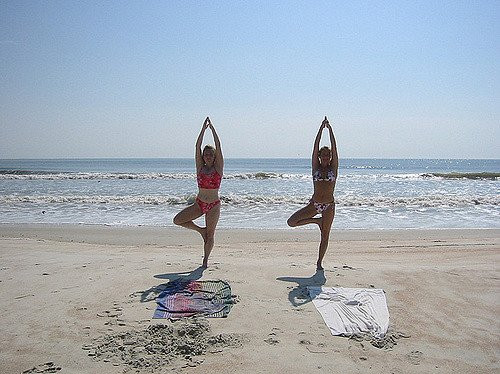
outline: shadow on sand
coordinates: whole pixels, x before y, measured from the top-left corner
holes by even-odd
[[[309,277],[279,277],[275,279],[287,282],[292,282],[297,283],[297,286],[292,289],[289,293],[288,298],[291,304],[296,307],[300,306],[312,301],[307,290],[307,286],[320,286],[326,284],[326,279],[324,274],[324,270],[317,270],[315,274]]]
[[[207,269],[201,266],[191,271],[181,272],[160,274],[154,275],[154,278],[161,279],[167,279],[168,282],[152,287],[144,291],[141,291],[134,293],[135,295],[140,294],[141,302],[145,302],[154,301],[158,296],[167,286],[170,282],[175,280],[188,281],[197,280],[201,278],[205,269]]]

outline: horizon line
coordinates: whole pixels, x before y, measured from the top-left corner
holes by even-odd
[[[194,159],[194,157],[71,157],[67,158],[61,157],[56,157],[54,158],[0,158],[0,161],[17,161],[40,160],[152,160],[154,159],[159,160],[174,159],[185,160]],[[440,158],[430,157],[432,158],[414,157],[403,158],[399,157],[343,157],[338,160],[347,159],[381,160],[496,160],[500,161],[500,158],[462,158],[448,157]],[[312,157],[224,157],[225,160],[246,160],[253,159],[257,160],[260,159],[264,160],[277,159],[303,159],[308,160]]]

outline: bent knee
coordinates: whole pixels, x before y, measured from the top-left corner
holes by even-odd
[[[293,227],[295,227],[297,222],[295,219],[289,218],[287,221],[288,226]]]
[[[173,220],[173,223],[176,225],[182,225],[180,224],[185,223],[180,219],[179,215],[176,215]]]

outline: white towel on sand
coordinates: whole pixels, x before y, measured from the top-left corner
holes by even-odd
[[[348,335],[368,333],[377,338],[385,337],[389,324],[389,313],[387,307],[385,295],[382,289],[372,289],[308,286],[309,295],[333,335]]]

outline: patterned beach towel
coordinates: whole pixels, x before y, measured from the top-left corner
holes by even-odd
[[[206,317],[227,317],[234,302],[231,292],[230,286],[227,282],[219,280],[211,281],[175,280],[168,283],[167,288],[157,297],[157,307],[152,318],[173,319],[202,315]]]

